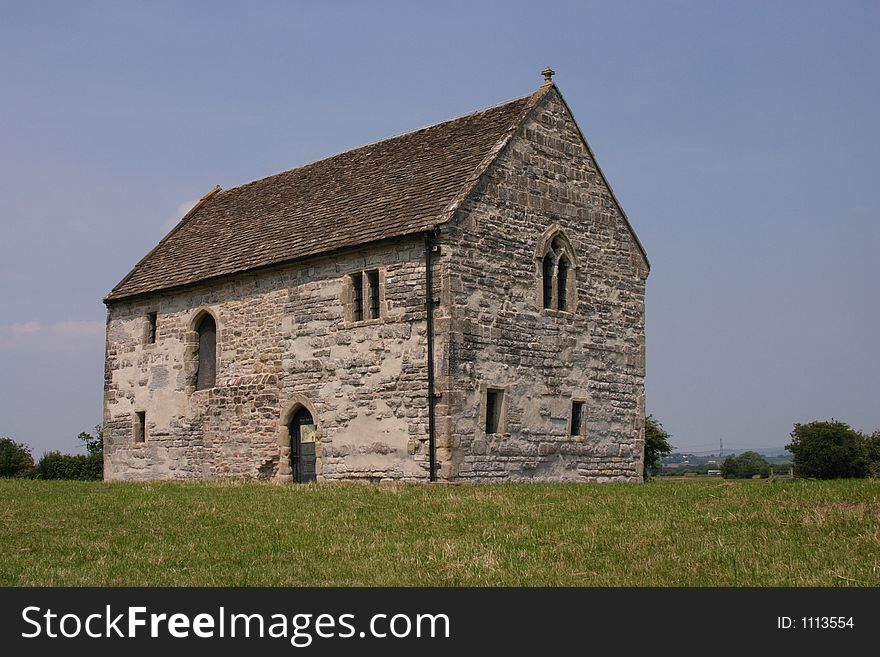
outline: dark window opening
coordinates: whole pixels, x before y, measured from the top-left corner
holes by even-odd
[[[583,414],[585,403],[580,401],[572,401],[570,434],[573,436],[579,436],[584,435],[583,420]]]
[[[558,309],[561,311],[566,311],[567,305],[568,269],[569,271],[567,260],[563,257],[559,259],[557,275],[557,295]]]
[[[371,319],[375,319],[379,318],[380,304],[379,273],[377,270],[367,272],[367,274],[369,293],[369,305],[370,311],[369,315]]]
[[[153,312],[147,315],[148,323],[148,327],[147,340],[148,344],[154,344],[156,341],[157,313]]]
[[[145,411],[135,411],[134,428],[134,443],[145,443],[146,435],[146,426]]]
[[[486,395],[485,424],[485,430],[487,434],[493,434],[499,432],[501,406],[503,395],[503,390],[488,389]]]
[[[542,270],[543,268],[543,307],[549,309],[552,305],[552,295],[553,283],[552,279],[553,275],[553,259],[552,254],[549,253],[544,256]]]
[[[196,390],[214,388],[216,379],[216,324],[214,318],[207,312],[197,327],[198,337],[198,365],[196,381]]]
[[[364,317],[363,290],[363,277],[361,273],[358,273],[351,276],[353,291],[353,315],[354,321],[362,321]]]

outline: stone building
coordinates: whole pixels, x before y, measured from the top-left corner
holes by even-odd
[[[547,68],[544,83],[534,94],[227,190],[213,189],[108,295],[104,411],[105,477],[112,480],[244,477],[282,481],[338,480],[465,481],[640,481],[644,440],[644,291],[649,268],[646,255]]]

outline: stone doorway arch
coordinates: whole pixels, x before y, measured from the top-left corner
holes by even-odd
[[[296,394],[293,399],[285,406],[281,414],[281,424],[279,434],[280,459],[278,473],[278,480],[287,482],[305,483],[322,479],[321,446],[322,429],[318,414],[312,403],[308,399]]]

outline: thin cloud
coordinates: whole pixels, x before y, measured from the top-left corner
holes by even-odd
[[[168,218],[161,226],[163,234],[167,233],[195,206],[199,199],[194,199],[180,203],[177,207],[173,216]]]
[[[16,323],[5,326],[0,326],[0,336],[8,335],[13,337],[24,336],[38,332],[42,329],[40,322],[36,320],[22,323]]]
[[[199,199],[193,199],[180,204],[177,208],[177,216],[179,220],[181,218],[195,206]]]
[[[0,325],[0,349],[22,349],[37,348],[64,351],[79,351],[92,348],[103,340],[105,329],[104,321],[62,320],[45,325],[36,319],[24,322]]]

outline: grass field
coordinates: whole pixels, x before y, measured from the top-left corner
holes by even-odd
[[[103,483],[0,480],[0,547],[0,585],[381,585],[770,586],[880,586],[880,481],[657,481],[644,485],[540,484],[471,486],[371,485],[282,486],[256,483]]]

